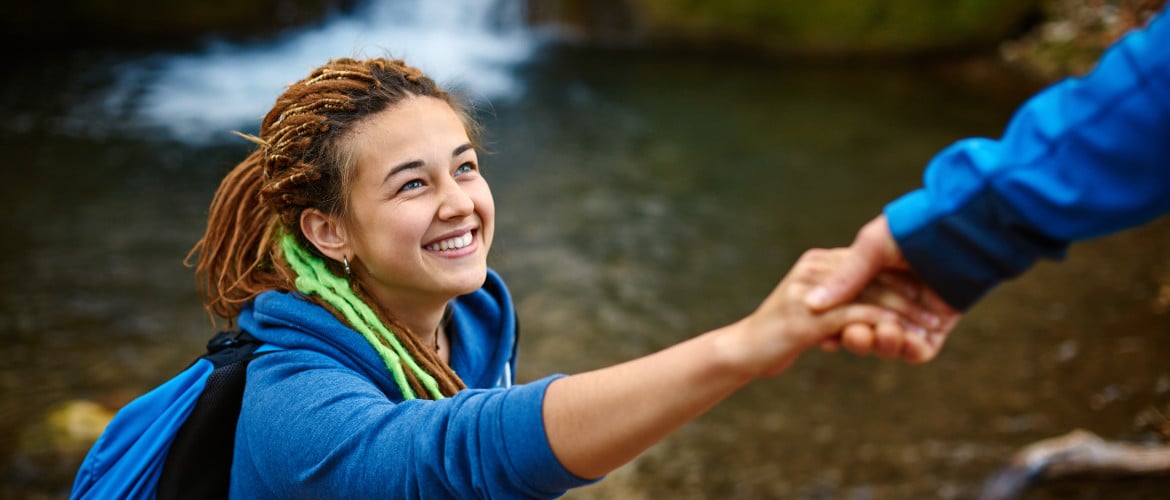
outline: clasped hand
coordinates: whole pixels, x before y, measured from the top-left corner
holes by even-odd
[[[820,280],[804,297],[804,303],[813,313],[822,313],[853,300],[881,305],[901,314],[902,320],[896,325],[876,325],[859,322],[848,324],[835,334],[822,340],[819,345],[825,350],[834,351],[843,346],[854,354],[864,355],[872,353],[885,358],[899,357],[910,363],[923,363],[936,357],[949,333],[959,321],[961,314],[952,308],[923,281],[915,277],[897,245],[884,215],[879,215],[862,227],[851,245],[836,263],[836,267]],[[894,293],[909,303],[901,303],[896,299],[882,296]]]
[[[936,355],[959,315],[903,266],[874,266],[862,269],[857,263],[863,256],[855,247],[832,249],[812,249],[803,254],[782,281],[756,309],[732,328],[739,366],[747,368],[752,376],[770,376],[782,372],[803,352],[816,344],[827,350],[836,350],[841,346],[856,354],[874,354],[886,358],[900,358],[911,363],[924,363]],[[809,306],[809,296],[823,295],[817,309]],[[843,288],[839,280],[843,274],[850,279]],[[827,285],[835,295],[826,296],[823,290]]]

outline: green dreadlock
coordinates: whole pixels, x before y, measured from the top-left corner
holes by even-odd
[[[435,399],[444,399],[433,376],[420,367],[394,334],[379,319],[371,307],[356,295],[347,280],[337,276],[328,270],[324,261],[303,248],[292,234],[285,233],[281,238],[281,248],[290,267],[297,275],[295,285],[298,291],[307,295],[315,294],[335,309],[373,346],[388,368],[405,399],[409,400],[417,397],[407,380],[403,365],[407,367]]]

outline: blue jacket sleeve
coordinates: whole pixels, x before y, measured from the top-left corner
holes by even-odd
[[[556,498],[568,489],[593,482],[576,477],[559,464],[546,438],[542,414],[544,391],[555,376],[505,389],[467,389],[446,400],[393,402],[366,379],[324,356],[309,352],[283,351],[253,360],[238,427],[231,497],[236,498],[426,498]]]
[[[966,310],[994,286],[1025,271],[1039,258],[1059,259],[1070,243],[1140,225],[1170,211],[1170,21],[1164,10],[1147,28],[1130,33],[1107,50],[1094,70],[1084,77],[1065,79],[1031,98],[1016,113],[1000,139],[971,138],[957,142],[934,157],[924,173],[924,187],[907,194],[884,207],[890,229],[911,267],[953,307]]]

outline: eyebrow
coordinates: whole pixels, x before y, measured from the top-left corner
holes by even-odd
[[[405,170],[417,168],[421,168],[425,163],[421,160],[411,160],[391,168],[383,180],[384,183],[393,176]],[[456,157],[465,152],[472,149],[474,147],[469,143],[465,143],[455,148],[452,152],[452,157]]]

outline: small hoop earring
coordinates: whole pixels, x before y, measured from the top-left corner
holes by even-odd
[[[351,274],[351,269],[347,256],[343,256],[343,261],[344,269],[345,273],[347,276]]]

